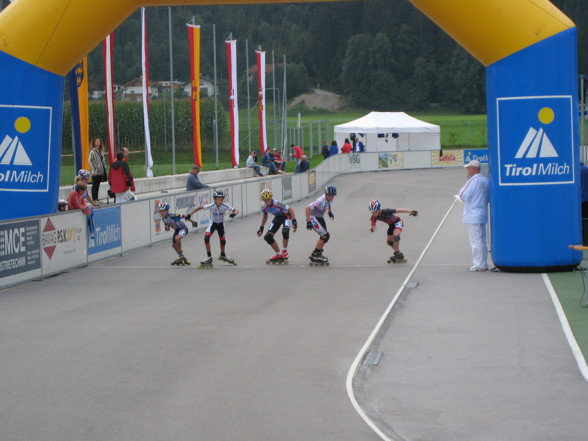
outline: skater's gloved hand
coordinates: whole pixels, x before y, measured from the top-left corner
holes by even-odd
[[[313,230],[313,225],[311,221],[307,221],[306,223],[306,227],[309,231]]]
[[[332,220],[334,220],[334,214],[330,211],[328,211],[329,218]]]
[[[237,215],[236,214],[235,212],[231,212],[229,215],[229,218],[233,218]]]
[[[374,227],[372,227],[370,228],[370,232],[374,232],[376,229],[375,225]]]
[[[292,224],[294,231],[295,233],[297,229],[297,221],[295,217],[293,220],[292,218]]]
[[[412,210],[410,214],[410,216],[416,216],[414,217],[418,216],[418,211],[416,210]]]
[[[260,237],[263,233],[264,227],[262,226],[261,225],[257,232],[257,236]]]
[[[193,228],[197,228],[198,226],[198,222],[194,221],[190,221],[192,220],[189,221],[192,223]]]

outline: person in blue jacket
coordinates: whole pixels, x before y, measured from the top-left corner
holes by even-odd
[[[329,154],[330,157],[339,153],[339,149],[336,140],[333,140],[331,143]]]

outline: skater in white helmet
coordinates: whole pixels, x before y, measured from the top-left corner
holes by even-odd
[[[305,208],[307,225],[307,229],[311,231],[314,230],[319,236],[314,250],[309,258],[312,264],[325,265],[329,264],[328,258],[322,254],[324,246],[330,239],[330,235],[327,229],[324,216],[327,212],[331,220],[335,220],[331,209],[331,205],[337,193],[336,187],[332,185],[327,185],[324,190],[326,192]]]
[[[400,236],[404,226],[402,219],[395,214],[398,213],[407,213],[411,216],[417,216],[419,211],[402,208],[388,209],[382,209],[380,201],[374,199],[369,205],[369,209],[372,214],[370,221],[371,221],[371,226],[370,231],[373,232],[376,230],[376,224],[378,220],[388,224],[387,237],[387,244],[393,249],[394,255],[389,258],[388,263],[404,263],[407,261],[399,248]]]

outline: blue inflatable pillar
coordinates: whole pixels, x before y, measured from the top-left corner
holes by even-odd
[[[46,214],[56,211],[59,187],[64,77],[46,71],[0,51],[0,131],[0,216],[0,220]]]
[[[582,243],[579,171],[579,145],[577,100],[576,28],[573,27],[519,51],[488,66],[487,71],[488,116],[490,165],[490,191],[492,246],[492,260],[497,267],[505,271],[538,272],[570,270],[582,261],[582,252],[569,250],[568,245]]]

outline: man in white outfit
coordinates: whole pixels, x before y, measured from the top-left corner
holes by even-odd
[[[458,195],[460,200],[464,202],[463,222],[467,225],[470,245],[471,245],[473,258],[473,266],[469,267],[468,271],[488,271],[488,266],[487,261],[488,249],[486,235],[486,226],[488,218],[489,186],[489,182],[487,178],[480,174],[481,166],[479,160],[473,160],[464,166],[468,171],[469,179],[461,189]]]

